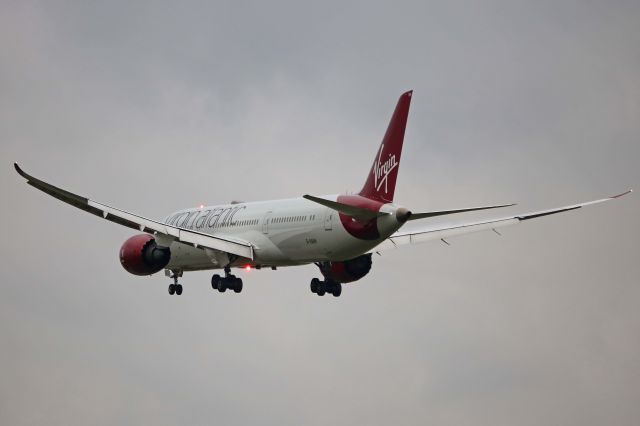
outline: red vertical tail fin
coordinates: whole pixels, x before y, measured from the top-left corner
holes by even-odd
[[[392,202],[394,195],[397,176],[400,163],[402,147],[411,99],[412,95],[412,91],[408,91],[400,96],[397,104],[377,154],[375,158],[366,182],[359,195],[371,199],[384,202]]]

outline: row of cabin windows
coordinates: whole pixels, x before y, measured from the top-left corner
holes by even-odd
[[[250,219],[252,220],[246,219],[248,220],[243,220],[235,222],[232,223],[231,226],[240,226],[257,225],[258,223],[258,219]]]
[[[246,219],[248,220],[243,220],[230,223],[224,223],[218,224],[214,227],[220,228],[221,227],[228,227],[233,226],[231,227],[244,226],[257,225],[259,220],[257,219]]]
[[[300,222],[310,220],[315,220],[315,214],[310,216],[295,216],[274,218],[272,223],[285,223]],[[235,221],[237,222],[223,224],[219,224],[215,227],[241,226],[257,225],[259,223],[259,219],[246,219],[248,220]]]
[[[272,223],[285,223],[300,222],[310,220],[315,220],[315,214],[310,216],[295,216],[274,218]],[[241,226],[257,225],[259,223],[259,219],[249,219],[230,223],[220,224],[215,227]]]
[[[275,223],[285,223],[300,222],[310,220],[315,220],[315,215],[311,215],[309,216],[298,216],[282,217],[274,218],[272,222]],[[215,228],[234,226],[247,226],[256,225],[259,223],[259,219],[247,219],[229,223],[224,223],[216,224]],[[166,221],[167,224],[171,221]]]
[[[315,219],[315,215],[310,215],[312,216],[298,216],[282,217],[278,217],[273,219],[273,223],[283,223],[300,222],[309,220],[313,220]]]

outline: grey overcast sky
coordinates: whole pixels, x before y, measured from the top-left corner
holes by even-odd
[[[344,289],[341,299],[312,296],[307,284],[319,271],[313,266],[273,271],[240,272],[246,285],[242,295],[213,293],[207,272],[184,274],[182,297],[168,297],[165,276],[133,277],[120,267],[116,253],[132,232],[60,203],[26,185],[11,166],[17,160],[30,173],[97,200],[155,218],[188,206],[359,190],[399,94],[415,89],[395,200],[417,211],[516,201],[513,213],[599,198],[640,185],[640,1],[415,1],[129,2],[2,0],[0,4],[0,134],[3,243],[0,248],[3,279],[0,306],[0,423],[8,425],[128,424],[489,425],[636,425],[640,422],[639,195],[505,229],[502,238],[490,232],[454,238],[450,247],[435,242],[376,256],[371,274]]]

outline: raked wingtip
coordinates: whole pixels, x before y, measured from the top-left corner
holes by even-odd
[[[21,169],[17,162],[14,162],[14,167],[18,174],[19,174],[23,177],[27,179],[28,179],[28,175]]]
[[[610,197],[610,198],[614,199],[622,197],[629,194],[633,192],[633,189],[630,189],[624,192]]]

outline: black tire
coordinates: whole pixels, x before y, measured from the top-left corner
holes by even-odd
[[[218,285],[218,291],[222,293],[226,291],[227,287],[227,280],[223,278],[224,279],[221,279]]]
[[[311,280],[310,287],[312,293],[317,293],[319,287],[320,281],[318,278],[314,278]]]
[[[175,291],[175,286],[174,284],[170,284],[168,288],[168,291],[170,295],[174,295]]]
[[[334,297],[338,297],[340,296],[342,291],[342,287],[340,283],[336,283],[332,292],[332,293]]]
[[[220,287],[219,286],[221,279],[220,275],[216,274],[214,274],[211,279],[211,284],[213,289],[216,290]]]
[[[181,295],[183,291],[183,287],[181,284],[177,284],[175,290],[176,295]]]
[[[324,283],[323,282],[319,282],[316,293],[319,296],[324,296],[326,291],[326,287]]]
[[[242,291],[243,287],[243,282],[241,278],[237,278],[233,281],[235,281],[233,290],[234,290],[235,293],[239,293]]]

